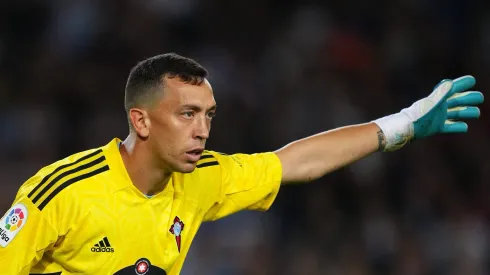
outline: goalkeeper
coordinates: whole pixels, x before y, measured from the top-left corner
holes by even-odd
[[[476,81],[471,75],[440,82],[429,95],[397,113],[367,123],[334,129],[295,141],[274,152],[227,155],[204,149],[217,108],[206,70],[194,60],[174,54],[162,54],[140,62],[130,71],[125,90],[125,105],[130,132],[124,141],[116,138],[103,146],[74,154],[41,169],[21,186],[11,208],[0,221],[0,274],[179,274],[192,242],[202,222],[213,221],[245,209],[264,211],[271,206],[282,184],[311,181],[378,151],[394,151],[413,141],[440,134],[468,132],[465,120],[479,118],[480,112],[476,105],[483,103],[483,94],[471,90]]]

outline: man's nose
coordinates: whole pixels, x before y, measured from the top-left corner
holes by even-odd
[[[209,121],[205,118],[202,118],[197,121],[197,125],[195,131],[195,138],[205,140],[209,138],[210,126],[210,125]]]

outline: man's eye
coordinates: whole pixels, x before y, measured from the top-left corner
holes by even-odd
[[[208,113],[208,117],[210,118],[214,118],[216,115],[216,113],[212,112],[210,113]]]
[[[194,114],[192,113],[194,112],[183,112],[182,115],[187,118],[192,118]]]

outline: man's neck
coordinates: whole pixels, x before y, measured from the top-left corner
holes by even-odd
[[[131,135],[130,135],[119,145],[119,150],[124,164],[128,174],[133,184],[144,194],[148,196],[152,196],[163,191],[169,181],[172,174],[171,172],[165,172],[165,170],[158,166],[154,159],[152,154],[141,141]]]

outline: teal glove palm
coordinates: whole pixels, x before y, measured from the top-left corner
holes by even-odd
[[[474,106],[482,103],[484,98],[482,93],[474,91],[466,92],[475,85],[475,79],[471,76],[466,76],[453,80],[444,80],[435,88],[433,92],[428,98],[421,99],[427,101],[422,103],[429,110],[422,110],[421,117],[417,119],[413,122],[414,126],[414,138],[419,139],[441,133],[464,133],[468,131],[468,125],[464,122],[458,120],[465,119],[475,119],[480,116],[480,112],[479,108]]]
[[[465,76],[452,80],[443,80],[437,85],[429,96],[418,101],[408,108],[404,109],[399,113],[379,119],[375,121],[384,133],[387,140],[385,151],[393,151],[402,147],[411,140],[419,139],[439,134],[452,133],[464,133],[468,131],[468,125],[460,120],[475,119],[480,116],[480,110],[476,105],[483,103],[484,98],[482,93],[475,91],[466,91],[475,85],[475,79],[471,76]]]

